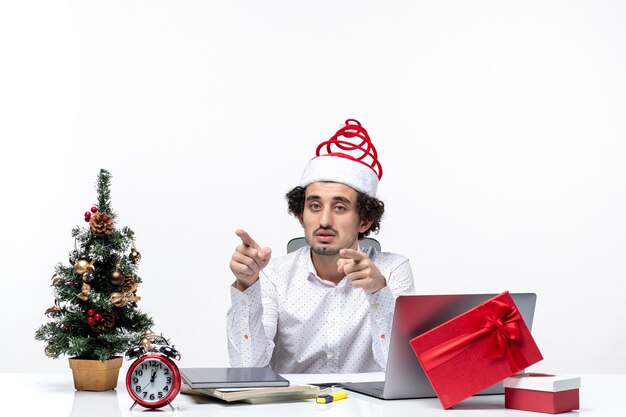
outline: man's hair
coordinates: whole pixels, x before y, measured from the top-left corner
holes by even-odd
[[[358,234],[358,240],[361,240],[372,232],[379,233],[381,219],[384,213],[384,203],[380,200],[374,197],[368,196],[367,194],[357,191],[357,202],[356,207],[360,221],[372,221],[372,223],[366,231]],[[285,195],[288,202],[288,212],[301,220],[304,211],[305,201],[305,187],[296,186]]]

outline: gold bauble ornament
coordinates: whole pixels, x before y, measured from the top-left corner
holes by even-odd
[[[142,346],[147,350],[145,351],[150,351],[151,349],[151,343],[149,338],[145,337],[141,339],[140,344]]]
[[[77,273],[81,275],[87,272],[91,272],[95,269],[93,263],[94,261],[89,262],[89,261],[82,259],[77,261],[74,265],[74,269]]]
[[[88,261],[84,260],[80,260],[76,262],[74,266],[74,269],[77,273],[82,275],[84,273],[88,270],[89,265],[90,265]]]
[[[130,261],[134,264],[138,263],[141,260],[141,256],[140,252],[138,252],[134,246],[133,246],[129,255],[129,257]]]
[[[55,357],[54,356],[51,351],[51,346],[49,345],[45,347],[44,351],[47,357],[51,358]]]

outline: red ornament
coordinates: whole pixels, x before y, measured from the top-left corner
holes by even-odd
[[[64,325],[63,327],[63,331],[66,332],[68,332],[70,329],[69,325]]]
[[[99,209],[95,206],[92,206],[91,208],[91,212],[95,214],[98,210]]]
[[[93,316],[95,312],[93,309],[91,309],[87,310],[88,317],[89,316]]]
[[[95,313],[94,317],[95,321],[97,321],[101,320],[102,316],[100,313]]]
[[[91,216],[91,212],[87,211],[89,212],[85,212],[84,216],[86,217],[84,218],[90,218]]]
[[[86,217],[84,218],[85,222],[90,222],[90,217]]]
[[[87,319],[87,323],[91,325],[94,321],[94,318],[92,317],[88,317]]]

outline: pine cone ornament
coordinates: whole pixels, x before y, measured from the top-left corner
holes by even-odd
[[[138,286],[134,279],[135,278],[131,275],[127,275],[129,276],[126,276],[124,282],[121,287],[121,290],[126,293],[130,293],[135,292]]]
[[[102,317],[98,320],[94,320],[91,324],[93,331],[98,334],[105,333],[111,330],[115,327],[115,318],[113,314],[105,311],[100,313]]]
[[[109,214],[102,212],[98,212],[89,219],[90,230],[93,235],[99,236],[110,235],[113,231],[114,227],[114,223],[113,219]]]

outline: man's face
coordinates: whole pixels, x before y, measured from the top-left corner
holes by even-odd
[[[306,239],[315,254],[330,256],[337,255],[341,249],[346,248],[356,249],[358,233],[367,230],[371,222],[364,223],[360,221],[357,209],[357,192],[349,186],[340,183],[328,182],[316,182],[307,186],[305,192],[305,203],[301,223],[304,229]]]

